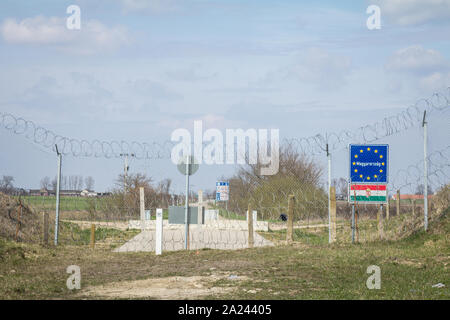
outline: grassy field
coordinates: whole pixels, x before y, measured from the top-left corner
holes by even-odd
[[[106,199],[102,198],[95,198],[95,199],[84,197],[60,197],[60,211],[85,211],[89,209],[91,204],[95,201],[100,204]],[[21,196],[22,201],[26,204],[30,206],[39,210],[42,209],[55,210],[56,202],[56,196]]]
[[[107,240],[133,235],[111,230],[102,230],[98,235],[96,249],[89,249],[87,230],[78,245],[45,248],[38,245],[20,244],[0,240],[0,299],[82,299],[85,289],[113,283],[122,283],[133,280],[151,279],[155,280],[173,276],[184,277],[196,276],[208,277],[214,274],[222,274],[228,277],[214,280],[209,286],[230,290],[202,296],[205,299],[449,299],[450,224],[448,213],[439,221],[435,222],[427,233],[420,232],[400,241],[393,242],[383,241],[355,244],[339,244],[327,245],[327,230],[295,230],[294,243],[290,245],[281,244],[273,247],[259,248],[231,251],[211,250],[168,252],[156,257],[153,253],[112,253]],[[82,290],[74,292],[66,289],[66,267],[74,264],[80,266],[82,275]],[[381,290],[368,290],[365,282],[369,276],[366,271],[371,264],[381,267]],[[264,235],[281,243],[286,231],[274,231]],[[229,275],[240,277],[242,281],[228,280]],[[436,283],[443,283],[445,288],[432,288]],[[152,299],[151,295],[140,298]]]

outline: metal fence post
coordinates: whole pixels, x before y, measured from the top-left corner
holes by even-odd
[[[189,248],[189,220],[188,216],[189,214],[189,168],[190,156],[187,156],[186,163],[186,191],[185,210],[185,249],[188,250]]]
[[[428,169],[427,148],[427,128],[426,115],[426,111],[425,109],[423,118],[424,140],[424,230],[427,231],[428,225]]]
[[[58,158],[57,180],[56,193],[56,206],[55,223],[54,242],[55,246],[58,245],[59,227],[59,221],[60,191],[61,170],[62,155],[59,153],[57,145],[55,145]]]
[[[352,203],[352,217],[351,222],[352,236],[351,234],[352,243],[356,242],[355,241],[355,204]]]
[[[386,190],[387,199],[386,208],[386,220],[389,220],[390,212],[390,204],[389,191],[387,187]]]

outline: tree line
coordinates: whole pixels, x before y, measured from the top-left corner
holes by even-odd
[[[90,176],[85,178],[81,175],[71,175],[69,176],[61,176],[60,189],[63,190],[80,190],[84,188],[88,190],[93,191],[95,183],[94,177]],[[49,190],[55,191],[57,187],[57,177],[52,178],[46,176],[41,179],[40,183],[40,187]]]

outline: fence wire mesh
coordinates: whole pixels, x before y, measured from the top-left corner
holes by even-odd
[[[346,131],[297,139],[285,139],[281,145],[278,174],[268,176],[259,175],[259,165],[248,165],[238,168],[235,174],[226,178],[230,185],[230,194],[227,203],[215,201],[214,191],[206,192],[202,200],[195,194],[189,194],[189,201],[195,221],[189,224],[189,249],[241,249],[249,247],[251,240],[255,247],[276,245],[286,243],[289,222],[293,227],[292,240],[302,243],[315,244],[328,243],[329,217],[328,186],[325,177],[327,170],[324,164],[326,144],[333,155],[332,167],[346,167],[348,162],[348,143],[389,143],[392,149],[409,144],[421,149],[422,141],[411,141],[410,136],[397,139],[396,134],[419,127],[424,110],[446,117],[449,105],[449,90],[418,102],[407,110],[369,126],[363,126],[354,131]],[[66,190],[67,185],[77,189],[77,182],[64,182],[60,197],[58,245],[92,245],[92,225],[95,225],[94,245],[121,252],[132,251],[154,251],[156,240],[156,209],[163,209],[163,251],[182,250],[185,246],[185,223],[169,223],[169,212],[172,206],[185,206],[185,195],[172,193],[168,179],[156,185],[144,174],[120,175],[112,191],[100,194],[87,190]],[[405,164],[390,172],[388,188],[389,200],[380,210],[380,205],[356,204],[356,242],[400,239],[422,228],[424,212],[423,190],[424,160],[413,163],[406,161],[416,155],[412,150],[410,154],[402,154]],[[92,157],[117,158],[126,153],[135,154],[136,161],[148,159],[169,159],[172,142],[153,143],[90,141],[65,138],[22,118],[3,113],[0,116],[1,127],[47,149],[53,149],[56,143],[63,156],[72,157],[75,163],[79,157]],[[20,241],[54,243],[56,202],[54,186],[32,191],[3,188],[1,199],[1,213],[2,235]],[[450,204],[449,176],[450,150],[449,145],[431,150],[428,155],[428,176],[430,189],[429,214],[430,222],[438,218]],[[348,199],[348,180],[342,169],[340,174],[334,174],[332,183],[336,193],[336,232],[336,243],[351,243],[352,226],[351,221],[352,209]],[[248,209],[256,211],[253,233],[249,232]],[[144,188],[144,215],[141,209],[140,187]],[[397,198],[397,189],[404,197]],[[289,196],[294,199],[289,208]],[[292,211],[292,222],[287,218]]]

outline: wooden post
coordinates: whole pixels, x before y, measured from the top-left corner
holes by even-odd
[[[90,247],[93,248],[95,247],[95,224],[91,224],[91,228],[90,241]]]
[[[16,227],[15,240],[16,242],[18,239],[18,235],[20,228],[21,220],[22,206],[22,205],[21,202],[18,208],[18,218]],[[20,199],[19,200],[20,202]]]
[[[248,209],[248,215],[247,213],[248,219],[248,246],[249,248],[253,248],[254,244],[254,237],[253,218],[253,212],[251,204],[249,202]]]
[[[396,205],[396,213],[398,217],[400,214],[400,190],[397,190]]]
[[[377,223],[380,240],[384,239],[383,238],[383,205],[381,204],[377,213]]]
[[[295,201],[294,195],[289,195],[288,202],[288,216],[287,227],[286,240],[288,244],[292,242],[293,240],[293,230],[294,210],[294,199]]]
[[[48,239],[49,233],[48,235],[49,225],[49,216],[48,212],[42,212],[43,228],[43,245],[46,246],[48,245]]]
[[[415,216],[415,199],[413,199],[411,200],[412,204],[412,215]]]
[[[331,186],[333,187],[330,187],[330,231],[330,237],[329,242],[332,243],[336,241],[336,196],[335,187]]]

